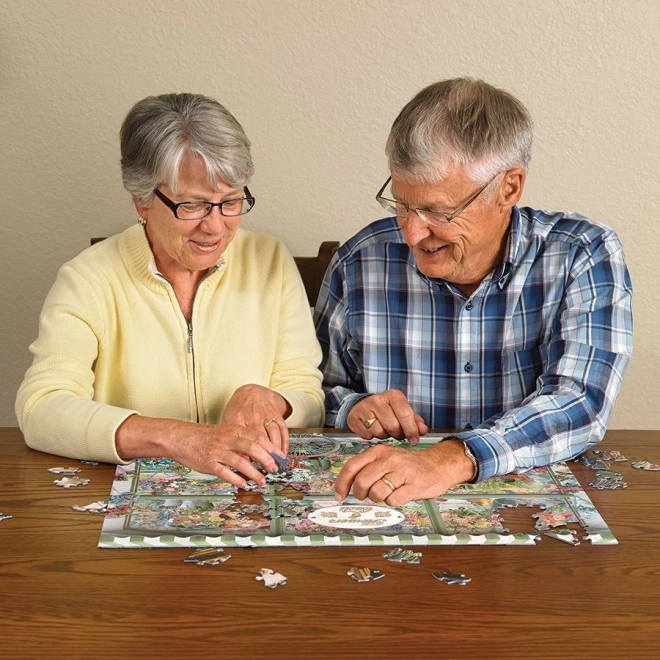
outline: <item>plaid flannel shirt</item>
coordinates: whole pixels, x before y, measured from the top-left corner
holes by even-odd
[[[431,428],[462,429],[455,436],[467,442],[479,464],[479,480],[570,459],[598,442],[603,436],[632,351],[632,288],[621,245],[614,231],[574,213],[554,213],[514,207],[505,258],[468,298],[450,283],[420,274],[394,217],[372,222],[340,248],[327,271],[315,311],[315,323],[322,348],[327,424],[345,428],[350,409],[361,397],[391,389],[403,391],[413,408]]]

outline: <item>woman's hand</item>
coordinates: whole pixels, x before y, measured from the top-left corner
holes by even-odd
[[[289,441],[289,432],[285,420],[291,413],[291,408],[288,402],[278,393],[265,387],[254,384],[250,384],[239,387],[228,402],[221,419],[221,424],[234,424],[247,427],[260,432],[265,430],[270,441],[276,446],[280,453],[284,456],[288,453]]]
[[[116,431],[115,438],[117,452],[122,459],[129,460],[141,457],[167,457],[199,472],[216,476],[240,488],[246,488],[248,479],[261,485],[265,485],[265,476],[251,462],[260,463],[269,473],[277,472],[278,467],[271,453],[281,453],[279,448],[269,438],[263,426],[259,431],[237,424],[205,425],[169,419],[159,419],[133,415],[124,421]]]

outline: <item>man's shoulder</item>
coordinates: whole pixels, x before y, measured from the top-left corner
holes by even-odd
[[[534,209],[529,207],[521,207],[519,211],[521,220],[521,231],[523,235],[536,236],[548,241],[556,241],[572,243],[581,242],[587,244],[599,237],[609,236],[616,238],[614,230],[606,225],[575,212],[569,211],[560,212]]]
[[[401,232],[397,222],[395,218],[385,218],[372,222],[346,241],[339,249],[337,253],[337,260],[344,261],[357,257],[367,252],[371,255],[377,254],[387,249],[389,245],[405,246]]]

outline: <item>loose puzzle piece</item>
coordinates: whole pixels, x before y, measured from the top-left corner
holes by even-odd
[[[199,550],[183,559],[185,563],[194,563],[198,565],[217,565],[226,561],[231,558],[231,555],[224,555],[224,549],[220,548],[208,548]]]
[[[596,470],[604,470],[609,469],[609,466],[602,460],[598,458],[588,457],[585,455],[580,455],[574,460],[581,463],[587,467]]]
[[[627,483],[617,479],[602,478],[598,478],[594,481],[589,483],[589,485],[598,490],[602,490],[606,489],[611,490],[628,487]]]
[[[59,474],[65,476],[73,476],[78,473],[81,472],[81,468],[70,467],[66,468],[60,467],[48,468],[49,473]]]
[[[80,460],[81,463],[89,465],[99,465],[99,463],[98,461],[86,460]]]
[[[74,506],[70,507],[75,511],[82,512],[87,512],[97,514],[105,514],[107,511],[107,503],[102,501],[98,501],[84,506]]]
[[[650,471],[660,471],[660,465],[656,464],[652,464],[651,462],[647,461],[637,461],[630,463],[633,468],[645,470]]]
[[[621,481],[623,477],[622,473],[612,470],[600,470],[596,472],[596,479],[604,479],[616,481]]]
[[[366,582],[372,580],[378,580],[386,575],[380,571],[376,569],[365,568],[351,567],[347,573],[351,578],[359,582]]]
[[[382,557],[392,562],[400,563],[404,562],[410,564],[419,564],[422,556],[422,552],[415,552],[411,550],[405,550],[402,548],[396,548],[382,554]]]
[[[547,531],[543,533],[549,537],[562,541],[571,545],[576,546],[580,544],[575,531],[570,529],[565,529],[561,530]]]
[[[258,574],[255,579],[263,581],[264,585],[269,588],[275,588],[281,585],[286,585],[287,581],[287,578],[281,574],[273,572],[271,569],[263,568],[259,570]]]
[[[10,519],[14,516],[7,514],[3,514],[1,511],[0,514],[0,521],[7,520],[5,519]]]
[[[619,451],[613,450],[608,451],[606,450],[593,450],[594,455],[599,456],[603,461],[623,462],[629,460],[622,455]]]
[[[436,580],[444,582],[448,584],[456,584],[460,586],[464,586],[471,581],[471,578],[466,577],[464,574],[456,574],[446,570],[442,574],[434,573],[431,574]]]
[[[54,484],[61,487],[68,488],[76,487],[80,485],[86,486],[89,482],[89,479],[84,479],[77,477],[64,477],[59,480],[54,480]]]

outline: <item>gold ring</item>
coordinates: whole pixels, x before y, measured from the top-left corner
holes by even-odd
[[[276,417],[264,421],[264,425],[265,427],[275,422],[276,421]]]
[[[397,490],[396,489],[396,488],[387,478],[383,477],[381,477],[381,480],[393,491]]]
[[[365,419],[364,422],[363,421],[364,425],[368,430],[377,420],[377,418],[375,417],[371,417],[373,418]]]

